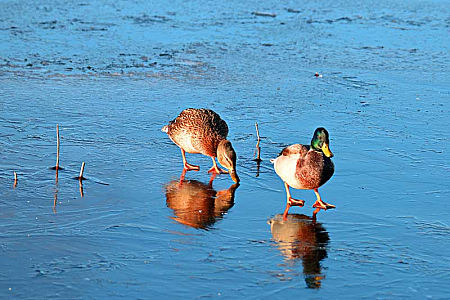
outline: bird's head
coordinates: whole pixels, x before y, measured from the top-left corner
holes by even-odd
[[[217,157],[218,161],[223,167],[227,168],[231,177],[234,182],[238,183],[241,181],[240,180],[236,172],[236,154],[231,144],[231,142],[225,139],[220,142],[217,148]]]
[[[323,154],[327,157],[331,158],[334,156],[330,149],[329,148],[329,136],[328,132],[325,128],[321,127],[315,130],[313,137],[311,141],[311,147],[315,150],[323,152]]]

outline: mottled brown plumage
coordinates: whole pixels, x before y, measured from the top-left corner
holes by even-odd
[[[214,190],[212,184],[212,180],[207,184],[194,180],[184,180],[184,173],[181,179],[170,182],[166,186],[166,205],[173,210],[174,214],[173,219],[178,222],[199,229],[206,229],[212,226],[216,221],[221,219],[226,212],[234,205],[234,198],[235,192],[239,184],[233,184],[230,188],[219,191]]]
[[[177,118],[170,122],[167,133],[172,141],[187,152],[190,153],[200,153],[212,157],[217,157],[217,149],[219,142],[227,138],[228,132],[228,127],[225,121],[221,119],[219,115],[213,111],[208,109],[198,109],[188,108],[190,109],[183,110]]]
[[[295,199],[290,196],[289,187],[300,189],[311,189],[315,191],[318,200],[312,205],[318,209],[325,209],[334,208],[334,206],[323,202],[318,192],[318,188],[328,181],[332,176],[334,172],[334,165],[331,160],[332,154],[328,147],[329,142],[328,133],[324,128],[317,128],[311,142],[311,146],[299,144],[295,144],[284,148],[278,157],[272,161],[276,172],[280,177],[284,181],[287,195],[287,205],[284,215],[285,219],[290,206],[303,206],[305,201]]]
[[[211,157],[213,162],[213,167],[208,171],[216,173],[228,173],[218,168],[215,159],[217,157],[220,164],[227,168],[230,175],[235,182],[239,182],[239,178],[236,173],[236,155],[231,143],[226,139],[228,134],[228,127],[225,121],[221,119],[219,115],[210,109],[200,109],[190,108],[182,111],[179,116],[169,123],[169,125],[163,127],[162,131],[166,132],[172,141],[179,146],[182,152],[184,167],[187,170],[198,170],[199,166],[194,166],[187,163],[185,157],[185,152],[192,153],[199,153]]]

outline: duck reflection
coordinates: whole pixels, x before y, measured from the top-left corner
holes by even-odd
[[[269,220],[273,239],[281,253],[285,256],[288,265],[293,265],[301,258],[303,266],[303,272],[305,279],[308,288],[317,289],[321,288],[321,282],[325,277],[322,272],[320,261],[327,257],[327,252],[326,248],[329,241],[329,236],[325,229],[321,224],[316,222],[314,218],[309,217],[305,215],[291,214],[287,216],[287,220],[283,220],[283,216],[280,214]]]
[[[212,185],[215,175],[212,176],[208,184],[195,180],[184,180],[184,171],[180,179],[166,184],[166,205],[173,210],[174,214],[173,219],[178,222],[191,227],[199,229],[208,229],[228,211],[234,204],[234,198],[235,192],[239,184],[232,184],[229,189],[218,191],[213,189]]]

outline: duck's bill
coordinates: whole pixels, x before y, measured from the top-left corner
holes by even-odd
[[[331,158],[334,156],[330,149],[329,148],[328,144],[327,143],[323,143],[323,145],[321,149],[325,156]]]
[[[240,180],[235,170],[230,170],[229,173],[231,178],[235,183],[239,183],[240,181]]]

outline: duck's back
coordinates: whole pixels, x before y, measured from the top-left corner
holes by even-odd
[[[219,142],[227,137],[228,133],[228,127],[225,121],[221,119],[219,115],[210,109],[200,109],[188,108],[190,109],[183,110],[177,118],[170,122],[170,123],[167,127],[167,132],[172,141],[189,153],[201,153],[210,156],[216,156],[216,150]]]

